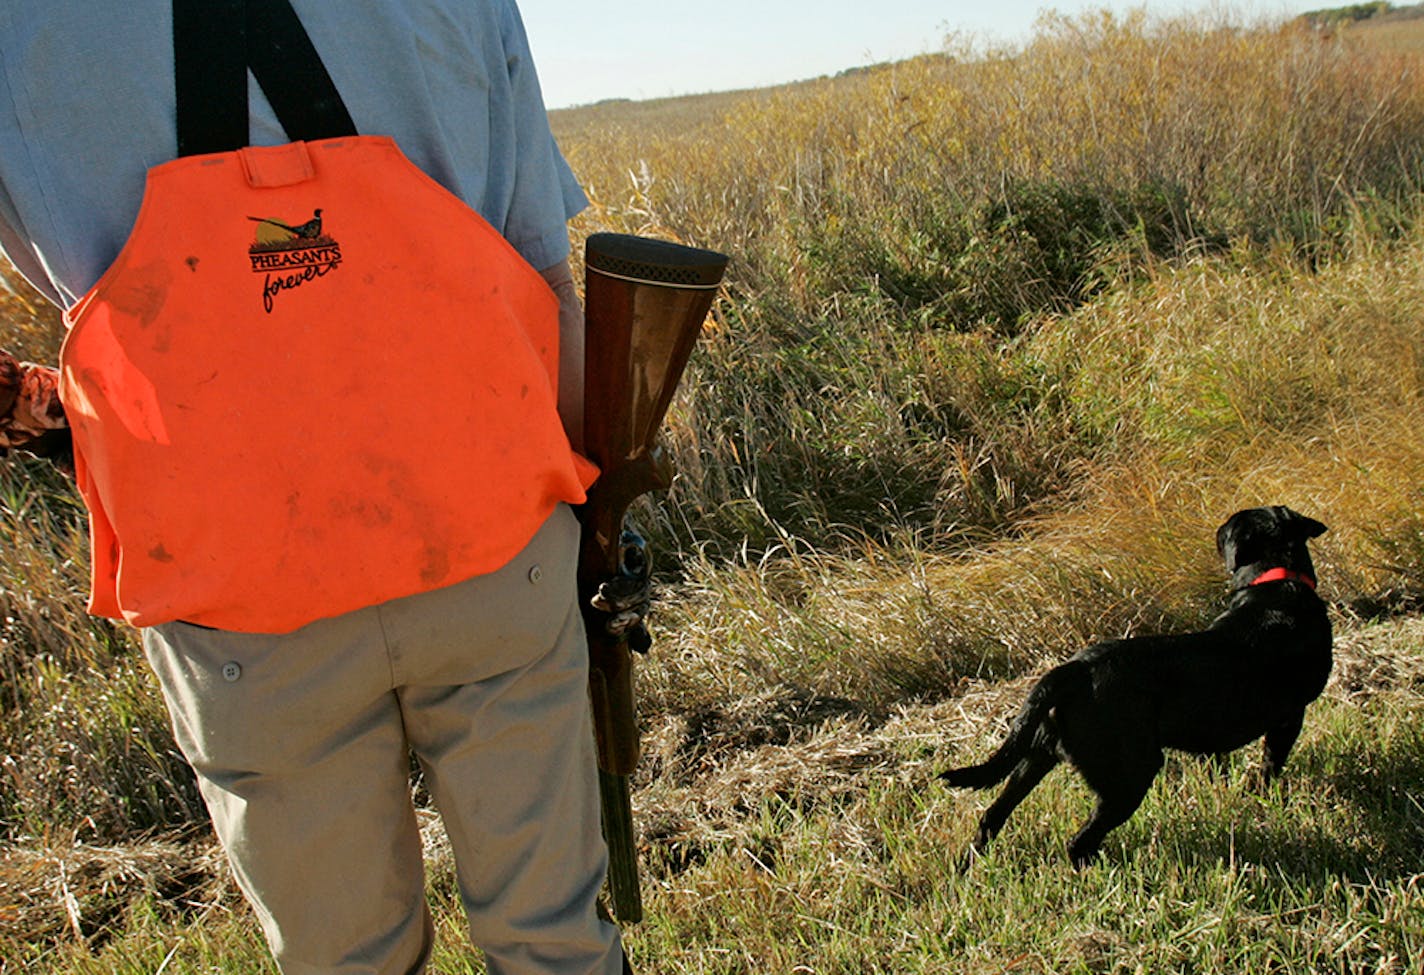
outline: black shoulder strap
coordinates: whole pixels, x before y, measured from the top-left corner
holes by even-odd
[[[251,70],[290,139],[313,140],[357,134],[354,123],[305,29],[288,0],[172,0],[178,144],[180,156],[234,150],[248,144],[247,70]]]
[[[178,147],[179,156],[231,150],[248,144],[247,77],[244,0],[172,0]]]
[[[246,35],[248,64],[289,137],[295,140],[313,140],[355,135],[356,128],[324,64],[288,0],[247,0],[247,25]]]

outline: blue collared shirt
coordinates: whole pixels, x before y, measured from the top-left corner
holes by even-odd
[[[39,290],[66,308],[83,296],[118,255],[139,210],[147,168],[176,157],[171,0],[128,0],[122,4],[84,0],[6,0],[0,7],[0,249]],[[514,0],[291,0],[361,133],[391,136],[413,162],[487,219],[535,269],[553,266],[568,256],[567,221],[588,203],[551,136],[528,41]],[[290,141],[257,85],[249,78],[251,144],[274,145]]]

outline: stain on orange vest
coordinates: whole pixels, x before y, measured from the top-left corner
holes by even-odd
[[[455,583],[494,570],[518,553],[559,502],[580,503],[597,470],[571,450],[557,415],[558,302],[539,274],[486,221],[409,162],[388,137],[357,137],[182,158],[151,169],[135,229],[112,268],[68,315],[70,330],[61,357],[61,395],[73,429],[79,487],[90,509],[93,564],[91,611],[144,626],[174,620],[245,632],[286,632],[320,618]]]

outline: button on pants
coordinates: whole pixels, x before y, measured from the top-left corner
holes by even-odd
[[[144,631],[144,648],[163,688],[179,745],[195,770],[220,840],[285,975],[403,975],[424,971],[431,949],[431,923],[425,900],[421,844],[409,790],[409,754],[414,751],[450,838],[472,939],[485,953],[491,975],[612,975],[624,971],[616,927],[598,918],[595,903],[606,870],[587,697],[587,654],[574,580],[579,528],[569,508],[561,505],[520,555],[495,574],[312,624],[282,635],[236,634],[171,622]]]

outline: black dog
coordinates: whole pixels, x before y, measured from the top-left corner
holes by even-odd
[[[1219,757],[1264,735],[1264,777],[1278,776],[1301,729],[1305,707],[1323,691],[1332,665],[1331,628],[1324,603],[1315,593],[1314,568],[1305,542],[1326,532],[1326,526],[1282,506],[1239,511],[1217,530],[1217,546],[1232,580],[1228,607],[1204,632],[1108,641],[1085,649],[1044,676],[1033,689],[1000,748],[983,764],[944,772],[940,777],[957,787],[985,788],[1008,779],[1005,789],[984,814],[965,865],[1000,831],[1011,812],[1052,768],[1065,759],[1078,770],[1099,799],[1094,813],[1068,846],[1071,859],[1078,867],[1093,861],[1107,832],[1128,820],[1144,798],[1163,762],[1163,747]]]

